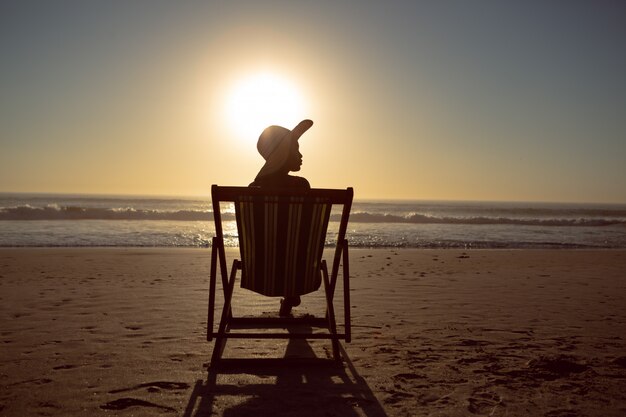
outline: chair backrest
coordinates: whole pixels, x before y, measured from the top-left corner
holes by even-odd
[[[320,266],[330,214],[333,205],[343,205],[342,216],[337,239],[344,241],[353,193],[351,188],[343,190],[315,189],[304,190],[259,188],[255,187],[225,187],[213,186],[212,190],[214,215],[216,223],[216,234],[218,239],[222,239],[221,216],[219,209],[219,202],[230,202],[234,203],[242,265],[241,287],[269,296],[288,296],[301,295],[317,290],[321,282]]]

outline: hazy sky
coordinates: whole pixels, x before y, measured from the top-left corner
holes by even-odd
[[[355,187],[356,198],[626,202],[626,1],[198,1],[4,1],[0,3],[0,191],[175,195],[208,195],[211,184],[248,185],[264,162],[255,149],[259,131],[244,137],[238,127],[254,127],[250,114],[227,114],[226,107],[243,81],[262,73],[283,81],[301,100],[297,106],[285,99],[268,101],[268,108],[285,112],[266,124],[281,123],[291,128],[302,118],[312,118],[316,123],[299,141],[304,160],[302,174],[316,187]]]

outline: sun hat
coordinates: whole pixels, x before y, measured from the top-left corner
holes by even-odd
[[[292,130],[279,126],[274,125],[266,128],[259,137],[257,144],[257,149],[266,162],[258,173],[256,179],[276,172],[282,168],[288,159],[293,141],[297,141],[301,135],[309,129],[313,125],[313,121],[306,119],[303,120]]]

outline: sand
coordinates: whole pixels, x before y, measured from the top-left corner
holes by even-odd
[[[0,416],[171,416],[464,416],[473,415],[516,416],[626,416],[626,251],[620,250],[360,250],[351,249],[353,342],[343,345],[345,359],[341,367],[320,362],[331,353],[328,341],[228,341],[225,357],[281,358],[287,356],[319,358],[320,364],[241,366],[218,370],[209,367],[212,344],[205,340],[210,249],[0,249]],[[242,312],[276,313],[278,299],[259,299],[240,289],[235,300]],[[320,311],[321,297],[305,296],[297,314]]]

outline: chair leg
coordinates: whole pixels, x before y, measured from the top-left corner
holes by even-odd
[[[215,343],[211,359],[211,365],[214,365],[218,363],[221,358],[225,345],[226,339],[220,336],[216,336]]]
[[[325,263],[322,264],[322,269],[326,299],[327,303],[327,313],[328,327],[330,332],[333,337],[331,341],[333,353],[333,357],[337,363],[341,361],[339,346],[339,342],[337,338],[337,333],[336,324],[333,305],[332,300],[332,296],[330,283],[327,269]]]
[[[343,245],[343,277],[344,307],[344,313],[345,333],[346,337],[345,339],[346,343],[351,342],[351,334],[350,297],[349,274],[349,268],[348,245],[347,240],[344,240]]]
[[[216,338],[211,361],[212,364],[216,364],[221,358],[226,341],[228,336],[226,335],[229,322],[232,317],[231,308],[231,304],[235,280],[237,271],[240,267],[240,262],[235,259],[231,271],[231,275],[224,292],[225,297],[218,331]]]
[[[217,266],[217,258],[218,250],[217,252],[218,239],[214,236],[212,242],[211,255],[210,274],[209,293],[209,297],[207,319],[207,341],[211,341],[213,338],[212,334],[213,332],[214,319],[215,299],[216,282]]]

